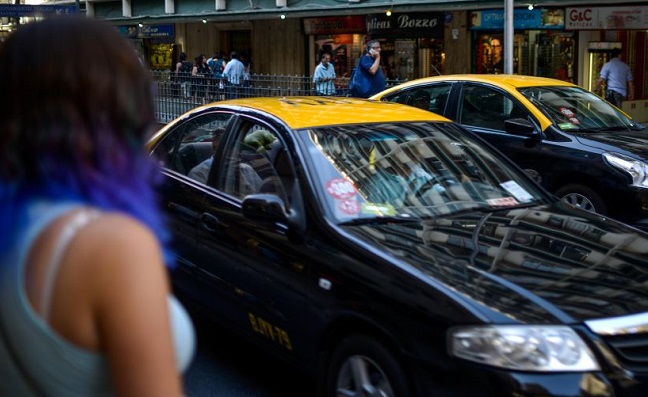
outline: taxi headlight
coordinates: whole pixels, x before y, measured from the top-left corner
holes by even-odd
[[[454,356],[479,363],[515,370],[547,372],[583,371],[596,371],[600,368],[592,352],[577,334],[571,328],[564,326],[484,326],[464,327],[453,329],[450,334],[450,353]]]
[[[648,165],[644,162],[636,160],[627,156],[616,153],[604,153],[603,156],[606,161],[612,166],[628,173],[632,179],[632,185],[639,187],[648,188]]]

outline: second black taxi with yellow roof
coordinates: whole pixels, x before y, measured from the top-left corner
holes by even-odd
[[[504,153],[548,190],[576,206],[621,220],[648,230],[648,135],[645,127],[596,95],[576,85],[555,79],[517,75],[474,75],[466,74],[430,77],[411,81],[377,94],[372,99],[409,104],[446,116],[472,131]]]
[[[648,388],[648,235],[625,225],[576,208],[552,196],[507,159],[460,126],[440,116],[403,105],[348,98],[290,97],[224,101],[198,108],[170,123],[151,140],[150,151],[164,169],[163,199],[170,216],[178,265],[172,276],[177,293],[204,306],[214,319],[257,343],[259,347],[293,364],[296,372],[316,379],[320,396],[455,396],[639,396]]]

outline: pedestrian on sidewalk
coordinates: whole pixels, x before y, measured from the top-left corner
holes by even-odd
[[[381,66],[381,46],[379,41],[375,40],[370,40],[366,46],[366,51],[361,57],[351,77],[349,89],[350,95],[354,97],[367,98],[384,90],[386,85],[386,81]]]
[[[600,72],[600,76],[596,82],[596,91],[604,95],[605,99],[616,107],[621,108],[624,99],[634,100],[634,83],[631,69],[622,59],[622,51],[618,48],[614,48],[611,52],[611,59],[603,65]],[[605,83],[605,92],[602,91],[604,81]]]
[[[179,60],[176,64],[175,72],[174,77],[175,82],[179,87],[179,94],[184,98],[188,98],[190,95],[190,81],[193,64],[189,61],[187,61],[187,55],[183,52],[179,54]]]
[[[330,95],[335,95],[336,90],[334,82],[335,82],[336,74],[334,66],[330,63],[331,55],[329,52],[323,52],[320,58],[320,63],[316,66],[313,77],[313,82],[315,86],[315,90],[317,95],[325,96]]]
[[[139,61],[131,46],[111,24],[82,16],[57,16],[26,24],[8,37],[0,50],[0,84],[3,88],[0,107],[0,396],[137,396],[180,397],[183,393],[181,372],[188,368],[196,345],[193,327],[186,311],[172,295],[167,269],[172,263],[168,233],[155,191],[161,175],[157,164],[143,147],[156,128],[151,75]]]
[[[230,99],[237,98],[239,91],[243,78],[245,71],[245,67],[239,59],[238,53],[236,51],[232,51],[230,55],[230,59],[225,67],[223,74],[227,81],[227,86],[226,88],[228,93],[227,97]]]

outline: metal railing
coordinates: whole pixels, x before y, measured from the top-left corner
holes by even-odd
[[[151,71],[157,88],[155,99],[156,104],[157,118],[160,123],[167,123],[185,112],[203,104],[236,98],[251,97],[263,97],[315,95],[311,76],[300,76],[251,74],[249,80],[241,80],[242,84],[238,86],[229,85],[216,79],[204,77],[188,77],[176,79],[170,71]],[[335,80],[336,91],[335,96],[348,96],[349,77],[342,77]],[[405,80],[387,80],[388,87],[402,83]]]

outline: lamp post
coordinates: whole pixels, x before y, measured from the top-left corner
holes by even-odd
[[[513,0],[505,0],[504,9],[505,14],[504,37],[504,74],[513,74],[513,65],[514,21],[514,15]]]

